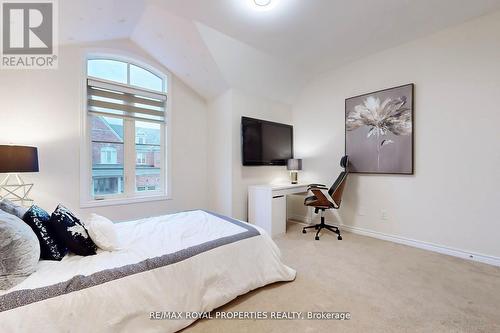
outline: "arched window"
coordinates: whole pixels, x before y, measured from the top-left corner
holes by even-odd
[[[167,196],[166,172],[167,92],[167,77],[159,72],[129,61],[118,59],[100,57],[87,59],[87,97],[86,110],[88,122],[87,138],[92,148],[90,173],[92,180],[93,188],[88,188],[89,199],[102,201],[112,197],[115,203],[118,196],[129,200],[137,197],[142,200],[149,196]],[[108,186],[104,192],[101,184],[108,183],[113,179],[118,179],[121,186]],[[136,156],[132,159],[125,156]]]
[[[146,69],[130,63],[117,60],[107,59],[89,59],[87,65],[88,76],[91,77],[115,82],[149,90],[160,92],[164,92],[166,89],[166,80]]]

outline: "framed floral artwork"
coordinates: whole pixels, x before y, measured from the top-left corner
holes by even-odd
[[[345,99],[345,153],[349,156],[350,172],[355,173],[401,174],[414,174],[413,157],[414,133],[413,127],[414,111],[414,83],[382,90],[371,93]]]

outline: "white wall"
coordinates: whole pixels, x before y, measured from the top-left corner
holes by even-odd
[[[215,211],[224,213],[238,219],[247,220],[247,190],[249,185],[288,182],[288,173],[284,166],[262,166],[246,167],[242,166],[241,145],[241,117],[245,116],[283,123],[291,123],[291,109],[289,105],[254,96],[240,90],[230,90],[221,97],[211,102],[209,107],[211,123],[210,127],[211,147],[212,155],[218,159],[210,158],[211,168],[216,169],[210,173],[213,180],[209,195],[213,196],[210,208]],[[216,146],[211,144],[217,142]]]
[[[500,13],[496,13],[360,60],[318,78],[303,91],[293,111],[296,139],[296,153],[304,158],[304,177],[331,184],[340,171],[338,163],[344,151],[344,100],[349,97],[411,82],[415,83],[415,176],[350,175],[341,212],[341,222],[347,225],[477,253],[500,257],[500,211],[498,207],[500,200],[500,113],[498,100],[500,92]],[[388,212],[388,220],[381,220],[381,208]]]
[[[130,41],[121,40],[97,44],[65,46],[60,49],[58,70],[0,70],[0,99],[2,103],[0,110],[0,144],[8,144],[33,145],[39,147],[40,173],[26,175],[25,179],[32,180],[35,184],[32,195],[38,205],[51,212],[58,203],[62,203],[84,217],[94,211],[116,220],[126,220],[182,210],[208,207],[206,170],[207,166],[207,109],[205,101],[174,76],[169,91],[172,101],[172,141],[170,147],[172,151],[172,186],[173,200],[128,205],[124,206],[86,209],[80,209],[79,182],[80,119],[82,110],[84,81],[83,72],[84,66],[83,61],[86,50],[104,50],[108,52],[131,56],[147,62],[160,69],[161,67]]]
[[[289,178],[285,166],[242,166],[241,139],[241,117],[245,116],[282,123],[291,124],[291,108],[289,105],[260,98],[245,93],[241,91],[233,90],[233,112],[232,139],[233,145],[232,149],[233,153],[232,159],[233,171],[233,217],[247,221],[248,219],[247,209],[248,193],[248,185],[275,183],[285,183]]]
[[[209,131],[208,145],[209,153],[208,174],[209,180],[209,203],[211,210],[228,216],[232,216],[232,137],[231,133],[232,119],[232,92],[228,91],[223,94],[209,103],[209,119],[208,117]]]

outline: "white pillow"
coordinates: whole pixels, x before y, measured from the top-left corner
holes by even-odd
[[[90,218],[86,221],[85,226],[87,227],[89,235],[94,242],[99,248],[103,250],[110,251],[120,250],[120,246],[118,234],[112,221],[102,216],[95,214],[91,214]]]

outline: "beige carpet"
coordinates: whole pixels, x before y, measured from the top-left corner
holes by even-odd
[[[276,240],[282,251],[284,262],[298,271],[295,282],[276,284],[262,288],[240,297],[218,310],[228,311],[349,311],[353,318],[349,321],[313,321],[301,320],[289,321],[201,320],[189,327],[184,332],[395,332],[500,332],[500,268],[472,262],[392,243],[343,232],[344,240],[339,242],[332,234],[324,232],[320,241],[315,241],[313,232],[303,235],[298,224],[290,224],[286,235]]]

